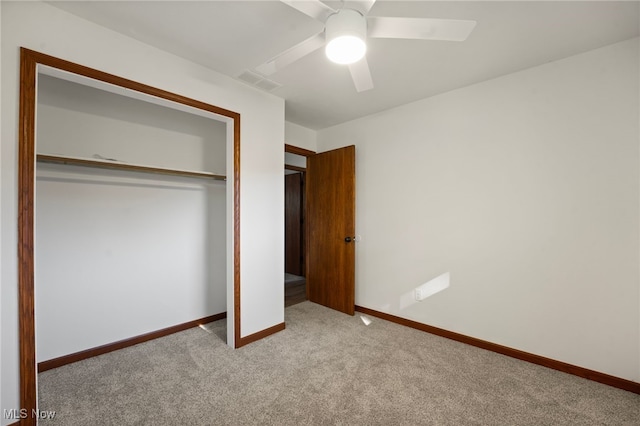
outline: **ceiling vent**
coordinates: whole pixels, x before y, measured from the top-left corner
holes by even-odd
[[[237,78],[242,81],[266,91],[271,91],[277,88],[282,86],[282,85],[259,74],[248,70],[243,71]]]

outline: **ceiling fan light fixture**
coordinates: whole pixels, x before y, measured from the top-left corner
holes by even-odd
[[[327,57],[333,62],[340,64],[349,64],[354,63],[361,59],[366,52],[366,45],[363,40],[357,37],[348,35],[335,38],[328,43],[325,50]]]
[[[358,61],[366,54],[366,18],[357,11],[349,9],[343,9],[328,18],[325,27],[326,46],[325,49],[326,56],[333,62],[340,64],[350,64]]]

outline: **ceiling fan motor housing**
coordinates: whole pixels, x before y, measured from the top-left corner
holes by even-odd
[[[366,42],[367,24],[366,19],[360,12],[350,9],[343,9],[328,18],[325,25],[326,53],[330,60],[343,64],[347,64],[355,62],[364,56],[366,52]],[[347,53],[345,49],[353,50]]]

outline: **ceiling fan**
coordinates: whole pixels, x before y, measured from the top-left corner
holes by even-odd
[[[255,68],[257,72],[265,76],[271,75],[323,46],[328,58],[334,62],[347,65],[357,91],[362,92],[373,88],[373,82],[366,57],[366,38],[388,38],[457,41],[464,41],[475,27],[477,21],[402,17],[380,17],[366,16],[376,0],[355,0],[347,2],[348,6],[335,10],[319,0],[279,0],[291,7],[323,23],[325,27],[323,31],[303,41]]]

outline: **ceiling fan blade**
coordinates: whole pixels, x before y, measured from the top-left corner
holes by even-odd
[[[464,41],[469,35],[476,25],[476,21],[470,20],[460,20],[417,18],[391,17],[368,17],[368,37],[385,38],[420,39],[427,40]]]
[[[280,0],[280,1],[301,12],[315,19],[324,23],[328,17],[337,11],[318,0]]]
[[[377,0],[351,0],[349,1],[348,2],[350,7],[359,11],[364,15],[367,15],[370,10],[376,1]]]
[[[325,44],[324,33],[319,33],[285,51],[267,62],[256,67],[255,70],[265,76],[269,76],[280,70],[290,64],[298,60],[321,47]]]
[[[365,56],[360,60],[354,63],[349,65],[349,70],[351,74],[352,79],[356,88],[357,92],[362,92],[373,88],[373,83],[368,63]]]

